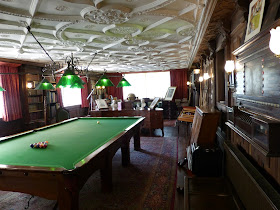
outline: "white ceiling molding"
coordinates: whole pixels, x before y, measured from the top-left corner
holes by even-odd
[[[212,15],[218,0],[214,0],[210,1],[205,1],[206,3],[205,7],[203,9],[204,11],[201,17],[200,18],[197,29],[197,32],[193,42],[193,46],[194,46],[193,50],[191,51],[190,58],[188,64],[188,66],[191,66],[192,63],[191,62],[194,58],[197,52],[208,25],[210,20],[210,18]]]
[[[168,21],[173,19],[173,17],[168,17],[161,19],[161,20],[154,23],[145,28],[143,32],[145,32],[162,24],[166,22],[168,22]]]
[[[189,12],[197,8],[197,5],[193,4],[190,5],[186,8],[180,11],[178,15],[180,16]]]
[[[27,0],[15,0],[11,2],[0,1],[0,58],[21,59],[25,61],[38,62],[42,64],[49,63],[49,59],[27,30],[25,26],[30,25],[32,32],[45,48],[55,62],[64,62],[65,56],[74,53],[80,60],[82,65],[87,65],[96,51],[98,53],[89,68],[93,71],[99,71],[98,65],[111,71],[136,71],[188,67],[194,57],[199,45],[216,1],[204,0],[164,0],[138,1],[112,0],[108,1],[98,0],[63,0],[59,1]],[[176,60],[185,62],[175,62]]]

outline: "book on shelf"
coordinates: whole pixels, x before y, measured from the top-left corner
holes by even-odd
[[[48,103],[56,103],[56,92],[49,92],[48,91],[47,96]]]

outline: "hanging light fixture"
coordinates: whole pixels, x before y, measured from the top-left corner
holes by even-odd
[[[35,90],[51,90],[55,89],[53,85],[45,78],[43,78],[43,79],[35,88]]]
[[[60,88],[64,87],[77,88],[84,88],[84,86],[82,86],[86,83],[77,75],[76,75],[74,71],[75,71],[74,61],[73,54],[71,54],[70,60],[67,60],[69,58],[66,58],[67,62],[68,66],[61,78],[57,84],[57,87]]]
[[[110,86],[114,86],[114,85],[110,79],[105,75],[106,71],[105,71],[103,75],[101,77],[97,82],[95,86],[98,86],[96,87],[101,86],[102,88],[102,86],[106,87]]]
[[[131,85],[123,76],[122,78],[118,84],[117,87],[120,87],[131,86]]]
[[[0,91],[7,91],[5,89],[0,86]]]

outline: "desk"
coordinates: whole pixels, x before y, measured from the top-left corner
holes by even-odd
[[[93,172],[99,169],[101,170],[101,178],[102,190],[106,191],[110,191],[112,186],[112,159],[118,149],[121,148],[123,165],[128,165],[130,162],[129,144],[131,137],[134,137],[134,150],[140,150],[140,128],[144,118],[140,117],[124,117],[122,118],[74,118],[69,120],[8,137],[1,138],[0,147],[0,190],[22,192],[54,200],[58,200],[59,209],[78,209],[79,203],[79,191]],[[29,144],[46,140],[49,141],[48,147],[44,149],[34,148],[30,148]],[[101,122],[98,125],[97,121]]]
[[[164,136],[163,125],[163,110],[159,108],[160,109],[153,110],[147,109],[149,110],[135,110],[131,109],[115,110],[116,111],[110,110],[98,110],[90,111],[90,116],[95,117],[110,117],[129,116],[140,116],[145,117],[143,128],[148,129],[149,129],[151,136],[153,128],[154,129],[161,129],[162,131],[162,136]]]

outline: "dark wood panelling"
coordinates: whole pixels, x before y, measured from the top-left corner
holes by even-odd
[[[255,165],[256,163],[257,167],[259,167],[260,171],[265,175],[267,179],[273,183],[277,184],[276,189],[280,189],[280,178],[279,180],[280,173],[279,169],[280,165],[280,157],[266,157],[256,146],[248,142],[249,137],[237,128],[238,129],[231,129],[231,143],[240,148],[242,148],[243,152],[248,155]]]
[[[274,117],[275,118],[280,119],[280,107],[279,103],[280,97],[280,87],[279,83],[280,79],[280,66],[279,59],[275,57],[269,48],[270,29],[279,25],[280,25],[280,20],[276,20],[271,26],[263,26],[264,29],[257,35],[233,52],[241,68],[237,70],[236,79],[236,93],[235,98],[236,104],[244,107],[250,110]]]
[[[17,120],[9,122],[5,122],[1,120],[0,121],[0,137],[1,137],[14,134],[25,131],[23,119],[18,119],[20,120]]]

